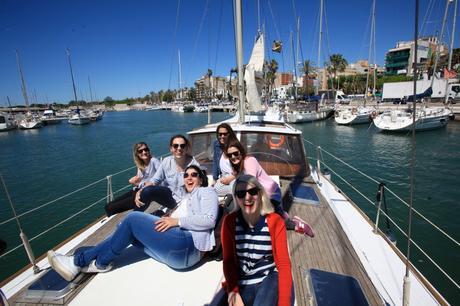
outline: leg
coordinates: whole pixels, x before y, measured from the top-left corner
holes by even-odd
[[[136,191],[132,190],[131,190],[110,202],[105,205],[105,209],[107,216],[111,216],[115,214],[123,212],[137,207],[135,204],[135,197]]]
[[[156,201],[161,205],[166,207],[170,209],[174,208],[177,204],[173,197],[170,189],[166,187],[162,186],[148,186],[142,190],[140,198],[142,202],[146,204],[145,207],[149,207],[148,206],[152,201]]]
[[[278,273],[273,271],[261,282],[263,283],[257,284],[257,288],[254,301],[253,306],[274,306],[278,305]]]
[[[224,289],[220,289],[213,298],[213,300],[206,306],[228,306],[228,296],[225,290]]]
[[[95,259],[98,266],[102,267],[106,266],[127,247],[132,243],[143,246],[146,253],[153,258],[174,268],[183,269],[191,266],[197,263],[201,258],[201,253],[194,247],[193,240],[189,232],[176,227],[162,233],[156,231],[154,224],[158,217],[140,212],[132,212],[121,222],[114,234],[95,247],[75,255],[75,265],[82,267],[87,266],[91,261]]]

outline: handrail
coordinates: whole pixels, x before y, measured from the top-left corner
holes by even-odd
[[[458,288],[460,288],[460,285],[441,267],[414,241],[410,239],[411,243],[445,276],[448,280]],[[376,208],[376,204],[354,186],[343,177],[336,172],[323,160],[318,161],[325,166],[336,176],[361,196]],[[338,161],[362,175],[377,184],[381,183],[356,168],[346,162],[320,147],[318,147],[318,152],[324,152]],[[447,238],[452,241],[458,246],[460,246],[460,243],[453,238],[441,229],[415,209],[413,207],[413,211],[429,224],[441,233]],[[382,213],[403,235],[404,237],[408,238],[407,233],[388,215],[382,209],[377,213]],[[390,192],[397,199],[401,201],[405,206],[410,207],[407,203],[386,186],[383,187]],[[305,142],[315,146],[313,143],[303,138],[304,142]],[[318,159],[323,159],[322,154],[318,154]],[[310,159],[314,160],[316,159],[311,157]]]
[[[99,183],[106,180],[107,178],[105,177],[103,178],[98,180],[78,189],[64,195],[41,205],[33,208],[18,215],[17,217],[19,218],[37,210],[56,202],[76,193],[86,189]],[[135,168],[137,166],[133,166],[123,170],[111,175],[112,176],[114,176]],[[11,218],[4,221],[0,222],[0,226],[1,226],[14,220],[15,220],[15,216]]]

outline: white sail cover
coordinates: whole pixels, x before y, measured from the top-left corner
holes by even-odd
[[[260,97],[264,83],[263,75],[264,63],[264,37],[261,32],[254,46],[249,62],[246,67],[245,72],[244,78],[246,85],[247,90],[246,93],[246,98],[248,102],[250,112],[259,112],[262,110],[261,99]]]

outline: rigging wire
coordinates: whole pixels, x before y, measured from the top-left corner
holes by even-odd
[[[223,5],[224,7],[223,0],[221,0],[220,3],[219,22],[217,34],[217,42],[215,55],[213,71],[215,72],[217,68],[218,57],[220,41],[222,25]]]
[[[170,71],[168,85],[168,89],[172,88],[171,87],[172,73],[175,55],[175,51],[177,44],[177,39],[176,41],[177,35],[177,33],[179,22],[180,6],[181,0],[178,0],[176,12],[176,18],[175,27],[173,35],[172,46],[171,56],[170,67]]]

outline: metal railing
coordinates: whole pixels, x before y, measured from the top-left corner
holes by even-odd
[[[377,231],[380,216],[383,215],[407,240],[408,237],[405,231],[390,217],[388,213],[381,208],[381,200],[377,204],[336,171],[334,171],[332,165],[324,161],[324,155],[326,155],[360,175],[376,185],[376,186],[382,194],[385,191],[389,192],[393,197],[409,209],[409,204],[386,185],[366,174],[340,158],[307,140],[303,139],[304,143],[313,147],[316,151],[316,158],[308,158],[316,162],[318,177],[320,177],[321,165],[323,165],[337,177],[343,183],[350,188],[360,196],[368,203],[376,208],[376,215],[374,225],[374,231]],[[436,262],[421,246],[411,239],[411,242],[423,256],[425,256],[434,267],[440,272],[458,289],[460,289],[459,283]],[[441,234],[447,239],[455,244],[455,246],[460,247],[460,243],[459,242],[416,209],[412,208],[413,213]]]

